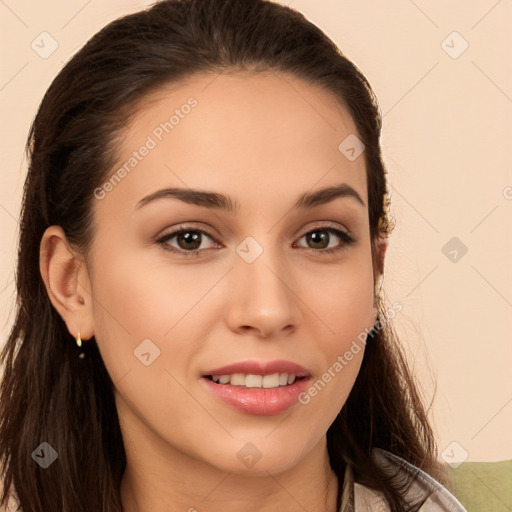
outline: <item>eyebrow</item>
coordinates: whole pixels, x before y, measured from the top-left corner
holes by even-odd
[[[174,198],[186,203],[204,207],[225,210],[231,213],[235,213],[239,211],[239,204],[228,196],[218,193],[206,191],[180,188],[167,188],[159,190],[144,197],[137,204],[135,209],[138,209],[154,201],[166,198]],[[328,203],[337,198],[354,198],[361,206],[367,207],[357,191],[347,184],[343,183],[342,184],[325,188],[312,192],[307,192],[301,195],[293,206],[293,209],[307,209]]]

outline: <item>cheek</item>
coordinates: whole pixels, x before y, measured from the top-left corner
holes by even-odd
[[[140,253],[133,257],[127,251],[123,254],[114,255],[106,250],[103,264],[95,270],[92,285],[94,308],[95,336],[105,365],[115,386],[120,420],[132,425],[140,422],[163,433],[170,438],[183,436],[183,425],[195,425],[202,429],[206,421],[205,412],[192,400],[187,379],[187,371],[199,345],[194,341],[207,338],[201,328],[201,299],[216,280],[211,271],[205,276],[191,265],[172,268],[168,265],[147,260]],[[177,415],[181,421],[176,422]]]
[[[94,272],[93,293],[98,302],[105,305],[96,309],[96,316],[102,317],[108,325],[128,331],[133,338],[142,337],[161,337],[172,328],[204,291],[210,282],[201,280],[192,266],[172,268],[164,263],[151,261],[143,253],[134,251],[130,254],[128,253],[107,257],[105,263]]]
[[[348,259],[335,271],[331,268],[308,277],[309,285],[305,280],[303,284],[311,290],[307,295],[307,303],[317,320],[316,325],[320,329],[309,332],[311,337],[316,343],[312,348],[323,355],[323,372],[312,381],[311,385],[299,401],[309,410],[322,411],[325,429],[330,425],[343,406],[351,390],[359,372],[364,353],[367,333],[374,323],[376,311],[373,307],[374,288],[373,283],[373,271],[369,253],[360,252],[359,257]]]
[[[114,382],[129,371],[140,370],[141,365],[136,354],[145,347],[158,356],[154,364],[158,367],[172,369],[187,369],[201,339],[206,339],[210,319],[215,317],[213,310],[209,315],[205,313],[212,304],[208,292],[226,271],[225,266],[212,267],[207,265],[171,265],[162,258],[156,262],[153,251],[133,251],[114,252],[112,244],[102,250],[102,263],[94,269],[91,290],[93,298],[95,336],[102,356]]]
[[[325,338],[329,353],[333,350],[343,350],[346,343],[366,328],[372,326],[376,312],[373,307],[374,296],[373,272],[369,244],[361,246],[337,266],[318,267],[310,272],[305,272],[302,279],[303,295],[306,299],[308,305],[324,326],[323,331],[327,334]]]

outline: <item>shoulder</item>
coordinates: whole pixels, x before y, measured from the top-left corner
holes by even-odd
[[[391,474],[398,483],[412,482],[406,492],[407,498],[416,501],[426,500],[419,510],[423,512],[467,512],[460,502],[441,484],[428,474],[401,458],[389,452],[375,448],[373,452],[376,463]],[[375,511],[388,512],[389,508],[379,494],[355,482],[354,487],[354,498],[355,512]]]

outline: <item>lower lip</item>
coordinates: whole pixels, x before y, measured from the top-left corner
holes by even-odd
[[[305,391],[308,385],[310,378],[303,378],[296,380],[293,384],[276,388],[269,389],[261,388],[249,388],[238,386],[218,384],[203,376],[201,379],[212,393],[225,403],[245,413],[256,415],[274,415],[282,412],[298,402],[298,396]]]

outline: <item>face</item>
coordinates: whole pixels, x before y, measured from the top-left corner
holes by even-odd
[[[229,472],[275,473],[293,466],[319,444],[347,398],[360,368],[362,349],[341,367],[335,364],[375,320],[373,277],[364,156],[351,160],[337,148],[346,137],[357,133],[352,119],[325,91],[294,78],[267,74],[240,73],[202,76],[157,91],[131,120],[120,145],[119,163],[112,171],[116,176],[94,192],[94,241],[88,258],[89,288],[92,299],[92,328],[102,356],[116,388],[116,400],[124,439],[143,439],[164,454],[178,453]],[[264,391],[237,387],[228,404],[212,389],[221,387],[205,377],[223,366],[248,361],[263,364],[282,360],[302,366],[310,374],[291,385],[289,390]],[[241,460],[240,449],[261,453],[261,459],[251,468]],[[278,364],[271,373],[299,373],[284,366]],[[304,198],[331,186],[339,192]],[[258,393],[264,406],[251,405],[251,392]],[[320,380],[324,383],[312,397],[307,391]],[[302,402],[297,399],[297,389],[303,391]],[[331,368],[331,379],[324,377]]]

